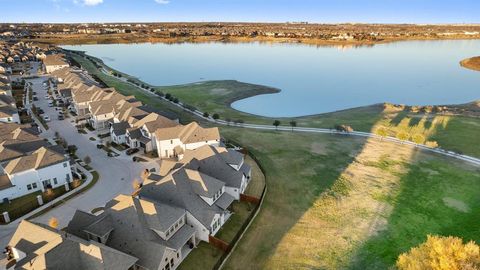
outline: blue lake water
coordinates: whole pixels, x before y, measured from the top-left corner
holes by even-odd
[[[89,54],[102,59],[110,66],[121,71],[137,77],[153,85],[169,85],[190,83],[199,81],[232,79],[245,82],[272,86],[283,90],[278,94],[257,96],[233,103],[233,107],[241,111],[268,116],[296,116],[328,112],[383,102],[414,105],[466,103],[480,98],[480,73],[464,69],[459,64],[460,60],[480,54],[480,40],[456,40],[454,41],[410,41],[359,47],[323,47],[295,44],[235,43],[171,44],[119,44],[64,46],[64,48],[85,51]]]

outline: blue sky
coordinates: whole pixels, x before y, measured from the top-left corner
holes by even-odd
[[[332,23],[337,22],[368,22],[391,23],[480,23],[480,0],[0,0],[2,11],[0,22],[137,22],[194,21],[198,22],[211,21],[240,21],[271,22],[302,21]]]

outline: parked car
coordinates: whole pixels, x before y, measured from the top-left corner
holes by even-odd
[[[38,114],[44,114],[44,113],[43,109],[39,108],[37,110]]]
[[[64,116],[60,114],[59,116],[58,114],[58,120],[64,120]]]
[[[35,95],[33,98],[33,101],[38,101],[38,99]]]
[[[53,107],[53,102],[49,102],[48,105],[49,107]]]
[[[127,155],[132,155],[140,151],[139,150],[138,148],[129,148],[131,149],[127,149],[126,152]]]
[[[50,117],[48,115],[44,115],[43,118],[45,122],[46,120],[46,122],[50,121]]]
[[[103,144],[98,144],[96,145],[98,149],[102,149],[104,147]]]
[[[49,99],[51,97],[48,95],[43,96],[46,98],[44,99]]]

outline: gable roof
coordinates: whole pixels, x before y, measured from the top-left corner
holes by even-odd
[[[20,172],[32,169],[40,169],[52,165],[63,162],[67,160],[67,158],[57,152],[52,150],[45,147],[41,147],[30,155],[17,158],[8,162],[8,163],[5,167],[5,171],[10,175]]]
[[[224,182],[227,186],[232,187],[240,188],[244,175],[244,170],[240,170],[238,171],[231,167],[229,162],[235,162],[235,165],[239,165],[241,161],[237,160],[244,157],[242,155],[232,154],[233,153],[228,154],[225,152],[234,152],[234,150],[227,151],[225,148],[205,145],[194,150],[187,150],[184,155],[183,159],[179,161],[188,169],[197,170],[202,173],[209,175]],[[241,167],[248,165],[244,163]]]
[[[16,262],[15,268],[28,269],[121,269],[128,269],[134,265],[137,260],[135,257],[129,255],[113,249],[99,243],[84,240],[69,234],[38,224],[24,220],[20,223],[8,245],[25,253],[26,257]]]
[[[217,127],[211,128],[204,128],[200,126],[195,122],[192,122],[187,125],[183,126],[174,126],[176,127],[158,129],[155,133],[157,140],[161,141],[163,140],[180,139],[181,142],[185,144],[207,141],[216,140],[220,140],[220,136],[219,131]]]
[[[166,205],[151,202],[125,195],[120,195],[107,203],[104,213],[98,216],[85,213],[79,210],[75,213],[74,217],[67,227],[67,231],[74,234],[81,233],[77,236],[86,237],[81,232],[87,228],[91,227],[90,222],[96,223],[108,216],[113,230],[109,236],[106,245],[110,247],[132,255],[138,258],[137,265],[150,269],[159,269],[163,262],[164,254],[167,248],[179,249],[188,239],[194,235],[195,231],[190,225],[186,224],[167,241],[163,240],[153,229],[158,230],[164,230],[174,224],[181,216],[185,214],[185,210]]]

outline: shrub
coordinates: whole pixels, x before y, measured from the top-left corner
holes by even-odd
[[[426,242],[417,247],[412,248],[409,252],[401,254],[398,258],[396,265],[400,270],[420,269],[435,270],[460,269],[480,269],[480,247],[472,241],[464,244],[461,238],[449,236],[450,237],[432,236],[429,235]]]
[[[345,125],[336,125],[335,124],[334,129],[341,132],[351,132],[355,130],[350,126],[346,125]]]
[[[203,117],[208,118],[209,117],[209,113],[208,112],[204,112],[203,115]]]

